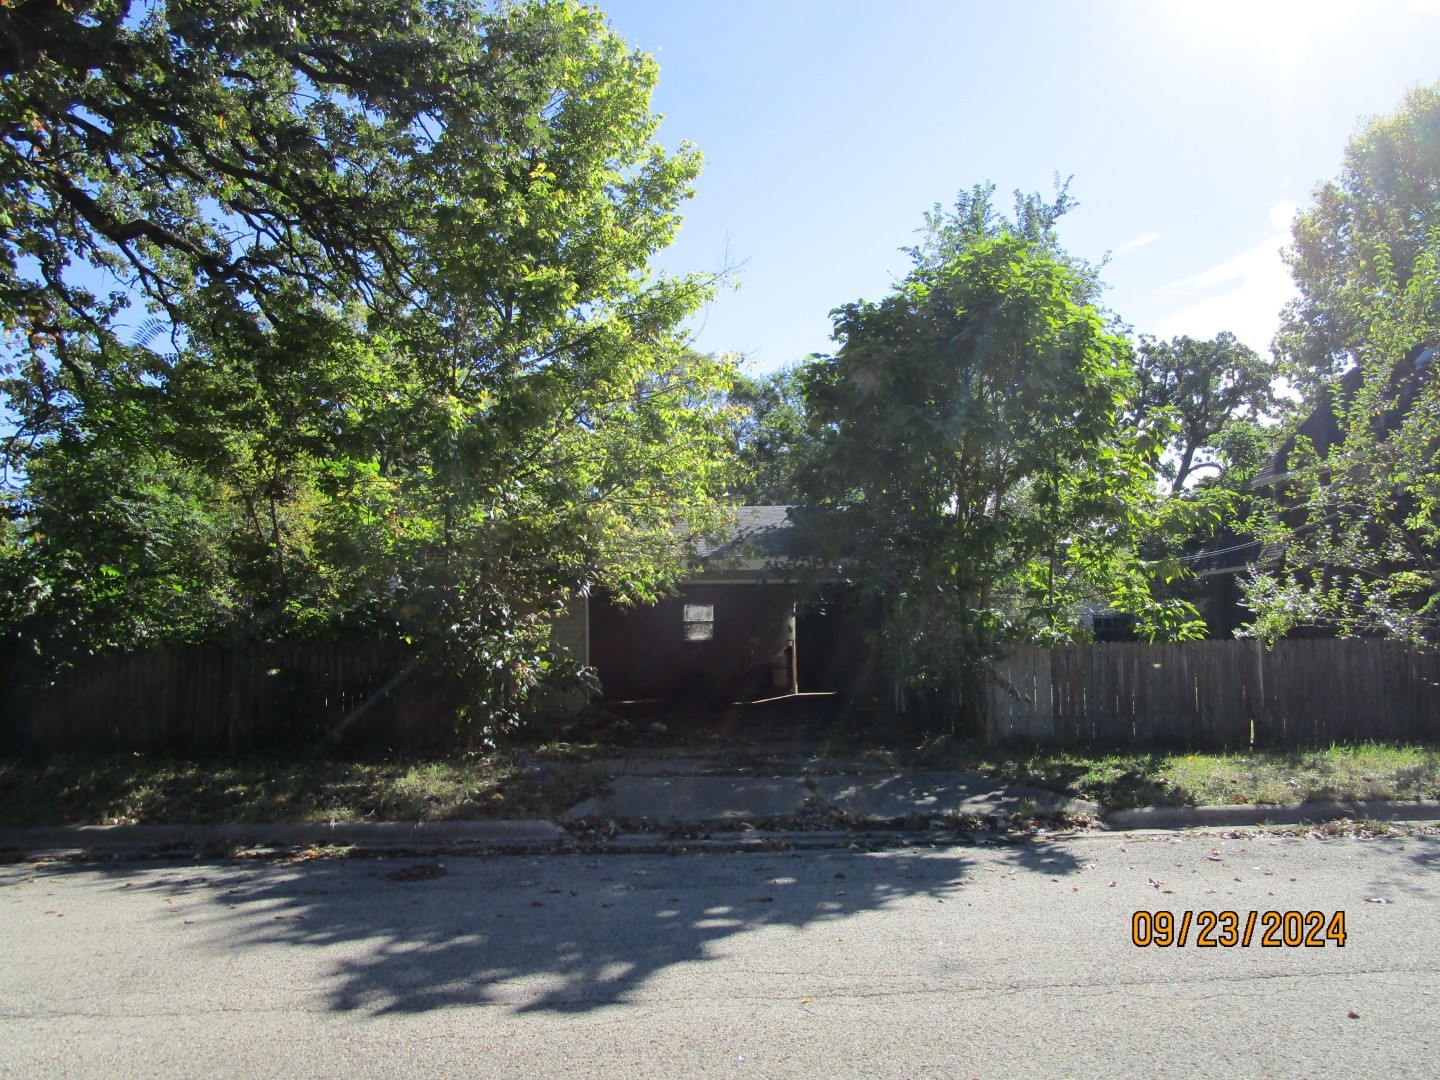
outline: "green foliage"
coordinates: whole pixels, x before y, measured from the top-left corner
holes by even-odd
[[[12,508],[2,568],[29,597],[10,620],[40,652],[211,636],[270,637],[369,630],[405,638],[477,681],[477,714],[507,716],[539,671],[549,613],[574,591],[602,584],[624,597],[655,597],[681,572],[674,531],[712,527],[728,476],[730,363],[687,351],[675,327],[709,295],[707,280],[652,276],[647,261],[672,239],[700,162],[690,146],[669,154],[654,141],[654,61],[625,47],[597,11],[559,0],[504,4],[337,0],[286,10],[245,0],[131,6],[103,0],[71,7],[26,5],[0,11],[0,37],[9,42],[0,92],[0,302],[11,360],[3,385],[19,424],[6,459],[30,484]],[[150,316],[137,331],[127,327],[137,296]],[[166,606],[150,594],[174,586],[183,602]],[[118,568],[118,587],[90,567]]]
[[[760,378],[739,375],[730,394],[731,403],[744,410],[735,423],[735,437],[740,477],[732,492],[736,502],[745,505],[788,505],[800,500],[796,477],[811,449],[806,424],[806,406],[800,383],[800,367],[796,365],[778,370]]]
[[[1259,535],[1282,552],[1279,564],[1256,572],[1243,588],[1256,618],[1249,630],[1270,641],[1298,626],[1326,626],[1342,636],[1375,635],[1405,638],[1419,645],[1440,643],[1440,381],[1435,378],[1434,358],[1415,375],[1410,364],[1428,354],[1420,347],[1402,348],[1417,333],[1414,324],[1402,317],[1399,325],[1376,322],[1368,346],[1401,359],[1388,369],[1375,360],[1361,369],[1365,378],[1348,397],[1338,394],[1333,406],[1341,421],[1343,439],[1321,456],[1303,439],[1298,442],[1279,490],[1281,501],[1264,522]],[[1440,295],[1440,278],[1427,255],[1404,292]],[[1432,323],[1426,337],[1436,341],[1440,326]]]
[[[1228,424],[1241,417],[1253,420],[1269,416],[1277,403],[1272,386],[1277,374],[1273,366],[1226,331],[1207,342],[1183,336],[1164,342],[1142,335],[1136,350],[1136,367],[1139,383],[1135,412],[1142,421],[1165,409],[1175,419],[1175,433],[1162,460],[1162,475],[1170,484],[1172,493],[1183,491],[1192,475],[1207,467],[1224,472],[1220,441]]]
[[[1272,387],[1276,368],[1226,332],[1207,342],[1181,336],[1165,343],[1142,335],[1136,349],[1137,394],[1133,412],[1134,422],[1171,421],[1171,432],[1159,462],[1159,480],[1170,492],[1155,512],[1152,530],[1139,541],[1140,552],[1158,568],[1164,568],[1160,597],[1202,604],[1210,590],[1189,572],[1188,562],[1228,526],[1231,538],[1240,536],[1256,501],[1249,484],[1269,455],[1274,429],[1263,424],[1279,406]]]
[[[1377,305],[1385,305],[1405,293],[1416,273],[1424,274],[1424,257],[1434,255],[1436,231],[1440,224],[1440,84],[1412,87],[1393,115],[1368,119],[1347,144],[1339,178],[1316,188],[1313,205],[1297,216],[1286,259],[1301,295],[1287,307],[1275,346],[1292,383],[1312,398],[1328,378],[1363,360]]]
[[[217,519],[208,511],[212,494],[201,481],[162,459],[89,450],[81,445],[59,440],[33,458],[29,484],[19,511],[28,528],[13,539],[0,563],[6,597],[5,626],[61,661],[86,648],[121,647],[161,636],[180,642],[197,641],[233,604]]]
[[[1297,626],[1324,626],[1342,635],[1379,634],[1430,644],[1440,640],[1440,394],[1434,348],[1440,341],[1440,217],[1434,192],[1440,188],[1440,87],[1412,89],[1395,115],[1371,121],[1351,140],[1340,182],[1318,189],[1315,206],[1297,219],[1292,264],[1302,297],[1291,309],[1284,340],[1296,365],[1309,365],[1312,408],[1332,410],[1341,436],[1338,445],[1316,448],[1299,438],[1261,536],[1283,554],[1277,565],[1260,569],[1245,586],[1247,603],[1257,615],[1250,631],[1270,641]],[[1320,379],[1346,360],[1355,364],[1340,383],[1326,386]]]
[[[1057,173],[1054,178],[1054,199],[1047,202],[1043,195],[1017,189],[1013,193],[1013,211],[1009,217],[997,208],[994,199],[996,188],[993,183],[977,184],[967,191],[961,191],[948,211],[937,203],[926,215],[920,244],[905,249],[917,267],[938,268],[953,258],[954,254],[985,240],[1008,235],[1021,238],[1070,270],[1074,277],[1079,299],[1091,304],[1097,304],[1103,287],[1099,278],[1099,267],[1067,251],[1059,240],[1056,224],[1062,216],[1080,205],[1069,193],[1069,179],[1062,181]]]
[[[1100,313],[1086,301],[1092,284],[1042,242],[1017,233],[965,203],[966,219],[941,229],[931,220],[931,242],[917,250],[917,267],[883,302],[849,304],[834,313],[838,353],[810,360],[801,374],[816,451],[804,482],[814,505],[806,515],[840,564],[884,600],[886,619],[883,647],[890,670],[945,697],[959,691],[962,724],[972,730],[983,721],[987,662],[1004,638],[1055,639],[1077,634],[1075,604],[1101,598],[1140,615],[1145,633],[1179,637],[1194,632],[1193,610],[1152,602],[1149,576],[1135,554],[1135,539],[1150,521],[1153,467],[1170,429],[1166,423],[1134,429],[1123,422],[1134,391],[1128,342],[1106,330]]]

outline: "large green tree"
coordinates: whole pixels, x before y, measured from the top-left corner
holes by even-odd
[[[671,239],[700,163],[692,147],[668,153],[655,141],[654,60],[627,48],[596,10],[561,0],[509,3],[331,0],[288,10],[254,0],[34,2],[0,8],[0,307],[8,342],[7,394],[18,422],[8,464],[33,481],[12,507],[8,564],[35,586],[27,625],[60,625],[72,603],[46,584],[78,500],[67,476],[102,477],[112,461],[136,463],[135,497],[203,509],[225,574],[208,633],[276,635],[368,626],[447,651],[456,663],[487,672],[494,701],[509,699],[534,675],[547,612],[575,590],[602,583],[627,596],[653,596],[680,572],[673,531],[707,527],[726,481],[728,362],[690,354],[675,328],[707,296],[706,280],[651,275],[648,259]],[[167,547],[148,549],[173,586],[191,589],[201,571]],[[137,620],[130,641],[171,639],[181,625]],[[96,568],[115,564],[100,542],[64,548]]]
[[[1162,463],[1162,474],[1173,494],[1183,491],[1194,476],[1204,470],[1224,471],[1221,453],[1222,434],[1233,421],[1243,419],[1257,420],[1269,416],[1277,404],[1273,387],[1277,374],[1275,367],[1226,331],[1207,341],[1181,336],[1166,342],[1142,335],[1136,348],[1136,370],[1139,382],[1135,411],[1141,419],[1165,409],[1175,420],[1174,434]]]
[[[728,397],[737,410],[734,425],[738,469],[733,494],[738,503],[753,505],[791,504],[800,500],[797,476],[807,458],[811,445],[806,422],[806,406],[800,379],[801,367],[797,365],[782,368],[763,376],[740,375]]]
[[[1366,122],[1348,144],[1340,179],[1316,189],[1315,204],[1297,218],[1290,260],[1301,298],[1289,309],[1278,345],[1285,349],[1301,383],[1309,388],[1305,410],[1333,414],[1338,442],[1297,437],[1262,535],[1279,561],[1259,569],[1247,586],[1247,602],[1257,615],[1252,630],[1271,640],[1298,625],[1326,627],[1343,635],[1378,634],[1432,643],[1440,639],[1440,394],[1435,347],[1440,344],[1440,85],[1410,90],[1395,114]],[[1339,381],[1331,376],[1341,367],[1349,368]]]
[[[1154,605],[1134,545],[1154,494],[1151,476],[1165,433],[1131,428],[1123,421],[1135,388],[1129,347],[1089,302],[1094,281],[1062,258],[1047,238],[1011,224],[964,198],[959,217],[930,222],[930,236],[916,251],[916,267],[884,301],[849,304],[834,313],[838,352],[810,360],[802,375],[817,452],[806,482],[813,499],[807,515],[847,573],[874,593],[885,607],[884,655],[894,675],[932,691],[935,703],[959,702],[948,720],[969,733],[981,733],[988,701],[988,662],[1004,639],[1063,638],[1078,632],[1077,603],[1097,598],[1138,613],[1151,633],[1183,632],[1187,613]]]
[[[1365,119],[1347,145],[1338,178],[1318,186],[1311,205],[1297,216],[1286,258],[1300,294],[1285,310],[1275,347],[1291,381],[1310,396],[1335,375],[1366,359],[1375,311],[1403,293],[1416,273],[1424,271],[1426,256],[1434,253],[1440,221],[1440,84],[1413,87],[1393,114]]]

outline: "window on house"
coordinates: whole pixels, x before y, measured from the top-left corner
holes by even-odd
[[[714,639],[714,605],[705,605],[684,604],[684,637],[686,641],[707,641]]]
[[[1133,638],[1134,616],[1127,613],[1105,612],[1093,615],[1093,630],[1095,639],[1101,641],[1121,641]]]

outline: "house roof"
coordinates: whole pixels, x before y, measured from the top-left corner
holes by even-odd
[[[1325,390],[1320,401],[1292,435],[1286,438],[1252,482],[1252,487],[1258,488],[1270,486],[1285,478],[1289,472],[1289,459],[1301,437],[1307,439],[1319,457],[1324,458],[1333,446],[1343,441],[1344,435],[1334,409],[1334,401],[1337,394],[1341,401],[1349,401],[1361,386],[1362,370],[1358,365],[1344,373],[1335,392]]]
[[[1198,577],[1204,577],[1219,573],[1233,572],[1243,569],[1255,561],[1261,554],[1261,544],[1253,538],[1227,527],[1199,552],[1180,556],[1181,561]]]
[[[1181,556],[1181,560],[1198,579],[1243,571],[1255,565],[1268,566],[1275,564],[1283,557],[1284,545],[1274,542],[1264,544],[1250,536],[1227,530],[1204,550],[1194,554]]]
[[[1357,365],[1345,372],[1333,389],[1326,389],[1317,404],[1292,435],[1285,439],[1251,484],[1255,489],[1274,488],[1290,475],[1290,458],[1300,438],[1306,438],[1321,459],[1346,438],[1336,408],[1337,401],[1342,407],[1352,400],[1362,386],[1365,370]],[[1274,542],[1262,545],[1252,537],[1227,529],[1203,551],[1182,557],[1198,578],[1236,572],[1254,565],[1273,565],[1283,557],[1285,545]],[[1416,346],[1390,371],[1386,410],[1372,421],[1382,436],[1397,427],[1411,407],[1424,377],[1435,374],[1437,351],[1435,347]]]
[[[1325,458],[1331,449],[1346,438],[1334,406],[1337,401],[1343,405],[1351,401],[1362,385],[1366,370],[1357,365],[1344,373],[1333,390],[1326,390],[1319,402],[1294,433],[1285,440],[1251,483],[1256,488],[1271,486],[1286,478],[1290,470],[1289,459],[1300,437],[1307,438],[1319,458]],[[1437,351],[1436,347],[1417,346],[1390,371],[1386,411],[1373,421],[1380,436],[1396,428],[1412,405],[1425,375],[1434,373]]]
[[[744,506],[735,508],[733,520],[726,535],[718,541],[702,541],[697,544],[696,553],[706,560],[730,558],[787,560],[794,557],[793,542],[794,531],[788,505],[768,506]]]

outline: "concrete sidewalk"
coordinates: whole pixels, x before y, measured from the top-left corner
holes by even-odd
[[[808,776],[647,775],[637,770],[615,775],[603,793],[585,800],[566,812],[565,820],[604,818],[620,821],[686,822],[727,822],[796,817],[805,814],[833,814],[850,823],[879,825],[923,818],[945,820],[971,816],[984,817],[1027,813],[1042,816],[1096,816],[1099,805],[1044,790],[1005,783],[978,772],[901,772]]]

